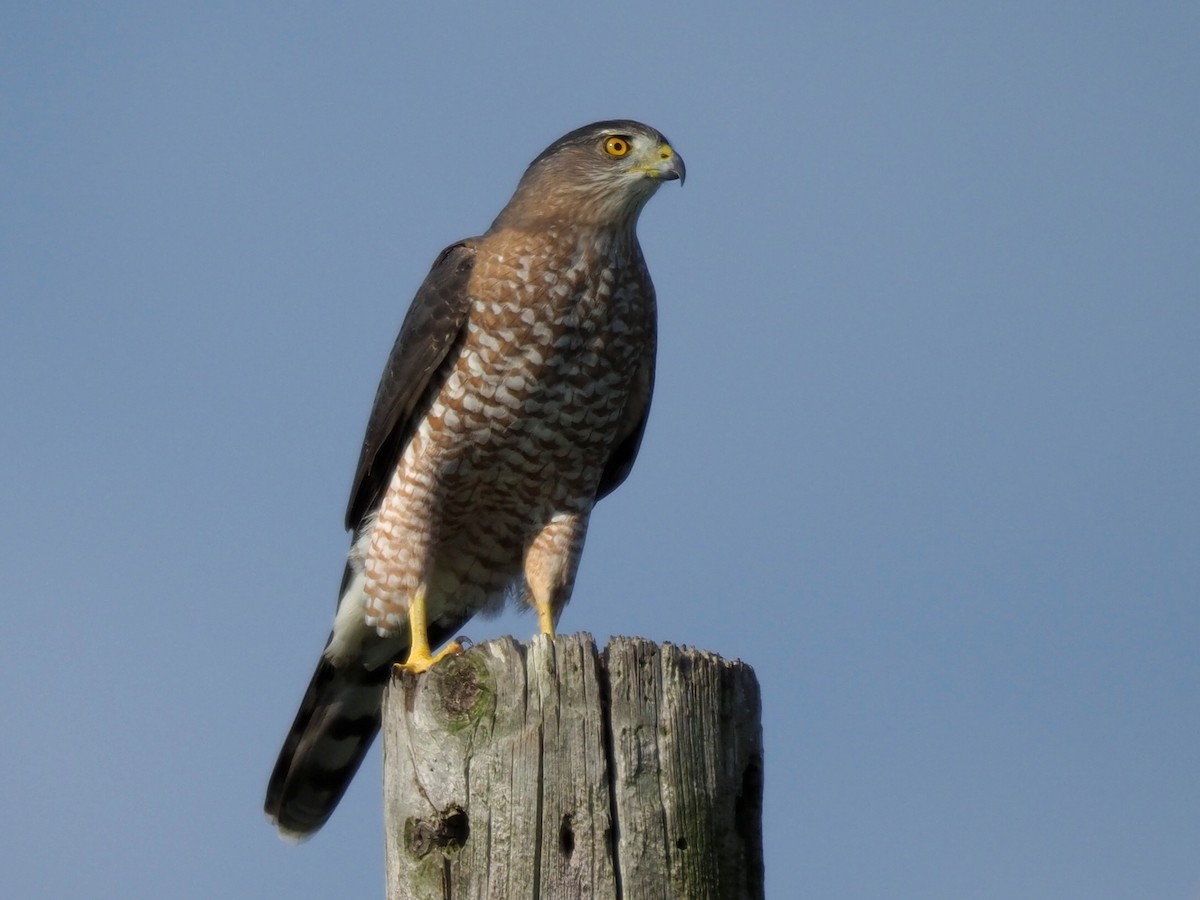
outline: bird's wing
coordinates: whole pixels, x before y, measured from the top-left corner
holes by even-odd
[[[446,376],[445,362],[452,357],[465,329],[469,307],[468,285],[475,258],[475,241],[455,243],[441,252],[418,291],[408,311],[381,378],[366,431],[346,513],[346,529],[355,529],[379,504],[400,458],[432,393]]]
[[[654,385],[656,350],[656,324],[652,302],[646,349],[635,376],[636,380],[626,409],[621,435],[615,444],[603,471],[594,498],[598,501],[619,487],[629,474],[637,456],[648,418]]]

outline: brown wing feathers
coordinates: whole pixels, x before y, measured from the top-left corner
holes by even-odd
[[[345,528],[355,530],[364,517],[376,508],[406,444],[420,416],[415,414],[427,398],[437,372],[452,352],[467,319],[469,304],[467,288],[475,258],[475,241],[462,241],[443,250],[419,290],[407,314],[384,371],[367,428],[346,514]]]

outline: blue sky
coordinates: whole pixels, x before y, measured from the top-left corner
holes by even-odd
[[[0,15],[0,569],[3,579],[0,895],[18,897],[152,898],[382,896],[382,835],[376,750],[327,828],[299,848],[281,843],[259,813],[265,780],[327,631],[346,545],[340,517],[376,381],[412,292],[442,245],[486,228],[530,159],[559,134],[597,118],[636,117],[666,132],[688,163],[687,187],[660,191],[640,227],[662,309],[659,376],[651,424],[632,478],[597,510],[565,629],[693,644],[754,665],[764,693],[767,889],[772,898],[1200,898],[1200,133],[1200,9],[1193,4],[633,4],[597,4],[46,4],[6,3]],[[471,638],[533,633],[533,618],[508,615],[469,626]]]

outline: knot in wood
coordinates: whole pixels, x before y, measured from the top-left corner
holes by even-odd
[[[424,686],[439,718],[452,733],[466,727],[494,710],[494,689],[490,680],[484,657],[474,649],[461,655],[444,660],[424,675]]]

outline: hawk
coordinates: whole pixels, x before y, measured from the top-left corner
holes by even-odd
[[[535,609],[541,632],[551,635],[570,597],[592,507],[625,480],[635,459],[646,423],[655,376],[656,298],[635,231],[641,209],[664,181],[685,179],[684,162],[661,133],[636,121],[612,120],[584,126],[555,141],[529,165],[508,203],[484,235],[454,243],[440,253],[412,302],[385,368],[369,420],[344,522],[352,537],[333,628],[269,781],[264,810],[283,836],[302,839],[319,829],[331,815],[379,729],[382,694],[394,664],[419,674],[459,644],[432,653],[477,612],[499,610],[507,597]]]

